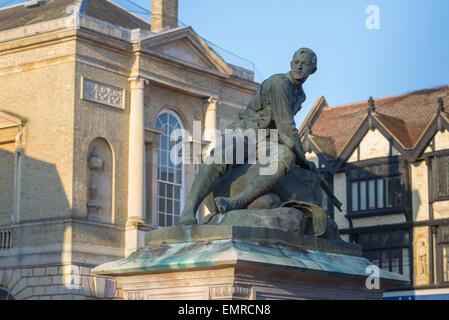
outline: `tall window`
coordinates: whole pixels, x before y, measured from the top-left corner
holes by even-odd
[[[396,230],[392,231],[367,233],[361,233],[355,236],[356,242],[362,245],[365,259],[366,258],[382,269],[392,272],[403,274],[407,277],[410,277],[410,235],[408,230]]]
[[[172,162],[170,158],[170,150],[174,147],[175,143],[170,141],[170,136],[173,131],[181,128],[181,123],[177,116],[172,112],[168,111],[164,111],[158,118],[156,122],[157,127],[164,130],[164,133],[159,136],[158,165],[158,190],[157,194],[158,202],[158,227],[167,227],[177,225],[181,212],[181,208],[183,204],[184,168],[182,163],[177,165]]]
[[[360,213],[383,209],[393,208],[402,206],[402,194],[401,175],[399,162],[393,162],[359,167],[355,167],[350,168],[348,173],[350,186],[350,190],[349,194],[352,213]]]
[[[435,158],[434,163],[433,171],[434,175],[433,180],[434,180],[433,189],[434,200],[438,201],[439,200],[445,200],[449,199],[449,156],[445,155],[446,156],[439,156]]]
[[[449,283],[449,225],[442,225],[438,227],[437,250],[437,268],[440,270],[437,270],[439,282],[445,284]]]

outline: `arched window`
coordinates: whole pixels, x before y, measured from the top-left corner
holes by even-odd
[[[8,290],[6,288],[0,287],[0,301],[3,300],[15,300],[15,299],[12,293]]]
[[[177,129],[182,129],[182,124],[178,117],[174,112],[169,111],[165,111],[159,115],[156,123],[156,127],[164,130],[164,133],[159,136],[158,163],[158,190],[157,194],[158,206],[158,227],[168,227],[177,225],[183,204],[184,198],[184,167],[182,163],[177,165],[172,162],[170,158],[170,150],[174,147],[174,143],[170,141],[170,136],[173,131]]]

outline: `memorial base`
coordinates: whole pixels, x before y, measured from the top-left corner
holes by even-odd
[[[367,271],[372,263],[361,256],[361,248],[357,245],[306,236],[302,236],[276,229],[256,227],[196,225],[175,227],[152,231],[146,234],[146,246],[124,259],[100,265],[93,270],[95,274],[112,276],[116,279],[121,298],[132,300],[138,299],[153,300],[161,299],[172,300],[179,299],[183,300],[194,299],[202,300],[227,299],[261,300],[266,299],[381,299],[383,291],[390,285],[405,284],[409,280],[401,275],[378,269],[378,288],[367,289],[366,282],[371,273]],[[370,284],[376,284],[376,279],[368,280]]]

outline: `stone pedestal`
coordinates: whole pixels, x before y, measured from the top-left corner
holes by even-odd
[[[369,274],[365,272],[372,263],[361,256],[360,246],[347,243],[300,235],[278,229],[258,227],[211,225],[195,225],[174,227],[147,232],[145,239],[145,247],[138,250],[125,259],[104,264],[95,268],[92,272],[96,274],[114,276],[123,299],[248,299],[380,299],[384,290],[390,285],[406,284],[408,278],[379,269],[380,288],[368,290],[365,284]]]

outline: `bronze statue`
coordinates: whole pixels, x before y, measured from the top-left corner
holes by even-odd
[[[246,130],[250,128],[255,129],[277,129],[279,133],[278,155],[279,163],[277,172],[272,175],[256,175],[242,192],[232,197],[215,197],[215,205],[217,210],[222,213],[245,208],[259,197],[269,192],[296,164],[309,170],[316,170],[314,164],[305,159],[304,153],[295,124],[294,115],[300,110],[305,99],[305,95],[302,86],[309,76],[317,71],[317,56],[311,49],[303,48],[296,51],[291,62],[291,70],[285,74],[276,74],[265,80],[258,89],[249,103],[246,109],[239,114],[239,120],[229,128]],[[232,171],[235,166],[227,164],[205,164],[198,173],[184,207],[179,224],[196,224],[195,213],[201,203],[213,190],[216,186],[216,180]]]

